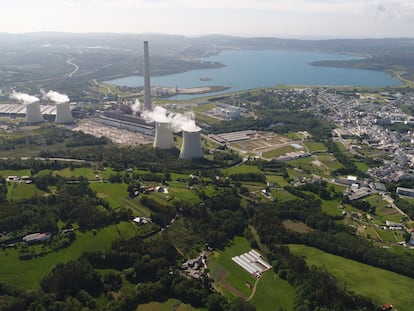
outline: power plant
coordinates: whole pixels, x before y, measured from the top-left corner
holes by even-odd
[[[182,146],[180,152],[179,159],[188,160],[194,159],[197,158],[203,158],[204,156],[201,146],[201,142],[200,131],[189,132],[184,130],[183,133],[183,139]]]
[[[55,122],[58,123],[62,124],[73,123],[74,121],[70,108],[70,103],[68,102],[64,102],[66,103],[57,103],[56,106],[56,115]]]
[[[173,149],[175,146],[172,131],[169,123],[165,122],[156,122],[156,129],[155,138],[153,143],[153,147],[155,148],[162,149]]]
[[[144,72],[144,109],[147,110],[152,110],[151,97],[150,75],[150,69],[149,54],[148,41],[144,41],[144,62],[143,66]]]
[[[26,107],[26,120],[27,122],[32,124],[35,123],[39,123],[44,121],[44,119],[41,113],[40,104],[37,102],[32,102],[34,103],[27,104]]]

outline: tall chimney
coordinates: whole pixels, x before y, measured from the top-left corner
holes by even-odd
[[[144,92],[144,109],[147,110],[152,110],[151,97],[150,75],[149,52],[148,45],[148,41],[144,41]]]

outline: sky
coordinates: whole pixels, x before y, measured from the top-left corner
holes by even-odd
[[[178,34],[192,36],[211,34],[220,34],[240,36],[265,36],[289,38],[372,38],[395,37],[414,37],[414,0],[408,0],[0,0],[0,32],[18,33],[44,31],[67,32],[158,33]]]

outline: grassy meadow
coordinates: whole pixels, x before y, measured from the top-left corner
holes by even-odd
[[[319,266],[325,266],[326,269],[346,285],[347,289],[370,298],[379,305],[386,303],[394,304],[395,310],[402,311],[411,311],[414,304],[414,299],[412,293],[408,289],[412,288],[414,283],[414,279],[389,271],[371,266],[338,256],[327,253],[312,247],[308,247],[303,245],[289,245],[290,251],[295,254],[305,257],[308,264]]]
[[[0,251],[0,280],[11,285],[28,289],[35,289],[39,287],[39,281],[52,270],[55,265],[60,262],[66,262],[77,259],[83,252],[87,251],[102,250],[110,247],[112,241],[122,238],[128,239],[136,234],[136,229],[134,225],[128,222],[122,222],[117,225],[113,225],[97,230],[95,235],[92,231],[82,232],[76,230],[76,239],[69,247],[41,257],[37,257],[30,260],[19,260],[17,249],[8,249]]]

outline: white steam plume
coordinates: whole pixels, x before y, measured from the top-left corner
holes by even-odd
[[[167,114],[167,110],[164,108],[159,106],[155,106],[153,110],[151,111],[146,110],[141,114],[142,118],[148,122],[158,122],[169,123],[171,127],[174,132],[184,131],[193,132],[199,131],[200,129],[196,124],[194,118],[194,113],[188,113],[184,114],[180,113],[173,113]]]
[[[47,98],[53,102],[57,103],[57,104],[61,103],[65,103],[70,101],[69,97],[65,94],[62,94],[58,92],[50,90],[46,95]]]
[[[140,99],[136,99],[134,104],[131,107],[132,111],[136,113],[141,111],[141,104],[139,100]]]
[[[21,93],[19,92],[13,91],[9,98],[11,98],[15,99],[24,104],[30,104],[39,101],[39,98],[36,97],[25,93]]]

